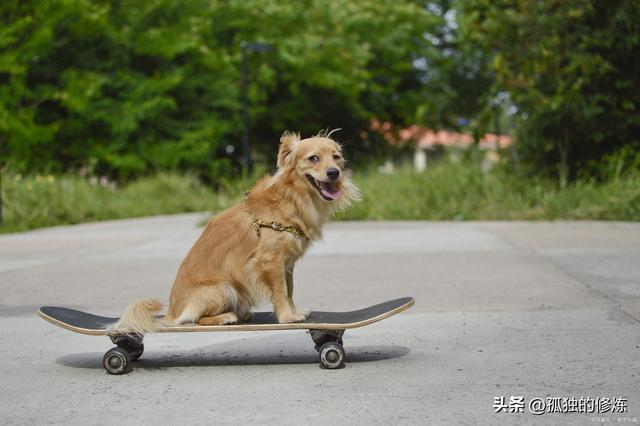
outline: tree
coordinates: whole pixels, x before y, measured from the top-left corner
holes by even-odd
[[[3,130],[8,143],[12,165],[20,170],[57,172],[89,167],[96,173],[125,178],[153,170],[190,167],[206,174],[220,174],[226,159],[218,158],[220,137],[234,126],[222,106],[235,102],[234,75],[226,72],[227,55],[208,55],[203,38],[208,21],[198,15],[210,2],[162,0],[143,2],[95,2],[80,0],[54,0],[49,2],[7,2],[1,7],[3,22],[10,23],[0,59],[0,75],[7,82],[0,97],[0,107],[7,124]]]
[[[209,181],[235,173],[237,150],[230,156],[228,146],[239,147],[241,133],[240,82],[240,41],[270,43],[275,51],[252,59],[249,92],[256,153],[272,157],[283,129],[301,130],[306,136],[328,127],[342,127],[341,139],[359,141],[374,118],[402,124],[415,122],[426,97],[414,60],[432,54],[422,36],[438,24],[438,17],[413,1],[369,0],[313,0],[294,2],[269,0],[187,1],[176,0],[118,1],[56,0],[44,2],[9,0],[0,4],[0,116],[0,136],[6,139],[11,167],[20,171],[62,172],[83,169],[123,180],[158,170],[194,170]],[[363,142],[347,145],[355,161],[383,146],[370,137]]]
[[[416,121],[430,128],[437,129],[445,128],[458,130],[465,129],[484,133],[488,126],[482,118],[482,113],[492,94],[490,90],[493,82],[492,71],[489,66],[489,56],[469,42],[466,35],[460,30],[457,6],[455,0],[440,0],[425,2],[426,9],[438,19],[437,23],[432,30],[423,34],[427,45],[426,54],[417,61],[423,86],[424,97],[419,115]]]
[[[215,11],[220,25],[215,26],[214,37],[236,47],[240,39],[267,42],[275,48],[268,58],[262,57],[250,67],[254,71],[250,94],[252,109],[253,137],[263,158],[272,158],[275,154],[274,146],[283,129],[296,129],[308,136],[324,128],[341,128],[338,138],[351,142],[345,146],[354,162],[364,161],[383,150],[387,145],[376,132],[370,132],[371,120],[391,121],[399,125],[415,123],[425,98],[424,86],[420,80],[420,71],[415,67],[414,59],[425,55],[427,47],[423,34],[437,26],[438,18],[418,4],[410,1],[369,0],[311,1],[294,2],[246,0],[227,2]]]
[[[621,0],[601,2],[595,0],[551,1],[521,0],[517,1],[461,0],[458,4],[465,33],[476,46],[492,57],[492,67],[495,72],[495,91],[506,90],[519,111],[517,147],[523,160],[543,173],[557,173],[563,183],[581,173],[593,172],[593,165],[616,151],[637,152],[640,147],[640,81],[637,77],[640,65],[640,3],[634,0]]]

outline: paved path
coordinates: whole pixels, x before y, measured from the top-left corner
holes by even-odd
[[[180,215],[56,228],[0,237],[0,424],[281,424],[421,424],[434,423],[593,424],[592,418],[640,420],[640,224],[583,222],[555,223],[346,222],[328,225],[324,243],[317,243],[296,269],[296,298],[300,306],[318,309],[347,310],[410,294],[418,300],[414,308],[391,319],[345,334],[345,345],[351,361],[342,371],[319,370],[310,338],[303,332],[172,334],[146,336],[146,351],[133,374],[109,377],[101,368],[101,356],[110,346],[108,339],[74,334],[48,324],[34,315],[41,304],[64,305],[104,314],[119,314],[132,299],[154,296],[165,300],[180,261],[198,235],[201,215]],[[493,413],[494,397],[523,396],[527,404],[533,398],[626,397],[628,414],[543,414]]]

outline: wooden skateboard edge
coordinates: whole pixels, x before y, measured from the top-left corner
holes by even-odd
[[[261,331],[294,330],[298,329],[307,330],[343,330],[363,327],[390,317],[408,309],[415,304],[415,299],[411,298],[408,302],[402,305],[376,316],[362,321],[338,324],[334,323],[309,323],[269,324],[234,324],[211,326],[193,325],[171,326],[162,327],[155,333],[204,332],[247,331]],[[38,314],[41,318],[59,327],[81,334],[97,336],[109,336],[123,334],[110,329],[99,330],[77,327],[56,319],[45,314],[39,309]]]
[[[100,336],[104,336],[109,335],[108,330],[101,330],[87,329],[73,326],[49,316],[44,313],[38,308],[38,315],[43,319],[59,327],[78,333],[88,335]]]

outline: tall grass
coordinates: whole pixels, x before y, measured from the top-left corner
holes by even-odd
[[[634,172],[605,182],[583,179],[561,189],[555,180],[539,178],[525,178],[498,167],[486,174],[470,161],[441,163],[420,174],[408,169],[402,169],[391,175],[369,173],[356,179],[364,195],[364,199],[349,210],[338,215],[340,219],[379,220],[542,220],[573,219],[632,220],[640,220],[640,173]]]
[[[151,178],[143,178],[129,185],[116,189],[98,184],[77,176],[33,176],[23,177],[19,175],[5,176],[3,180],[4,222],[0,230],[7,231],[19,231],[62,224],[70,224],[100,220],[216,209],[218,198],[195,179],[187,176],[161,174]]]
[[[373,172],[356,174],[355,180],[362,190],[364,198],[350,209],[337,215],[338,220],[550,220],[567,219],[640,220],[640,173],[633,172],[602,182],[584,179],[560,189],[555,181],[538,178],[525,178],[498,168],[486,174],[471,161],[441,163],[422,173],[416,173],[406,168],[389,175]],[[216,191],[206,187],[193,177],[173,174],[162,174],[142,179],[118,188],[109,187],[77,176],[23,176],[7,173],[3,177],[4,222],[0,227],[1,232],[20,231],[49,226],[119,218],[200,211],[219,211],[241,200],[242,192],[250,188],[258,175],[225,183]]]

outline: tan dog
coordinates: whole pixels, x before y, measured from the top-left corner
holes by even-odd
[[[282,136],[277,162],[278,169],[274,176],[263,177],[248,194],[245,201],[213,217],[180,266],[171,292],[168,313],[162,322],[169,324],[197,323],[203,325],[227,324],[250,319],[252,309],[264,299],[269,298],[279,323],[301,322],[307,314],[297,309],[293,301],[293,271],[295,263],[304,253],[312,241],[321,237],[321,229],[334,211],[344,208],[359,197],[359,191],[346,175],[341,148],[326,132],[302,141],[297,134],[286,133]],[[158,300],[148,299],[130,305],[115,328],[142,334],[156,330],[162,325],[153,317],[162,305]]]

